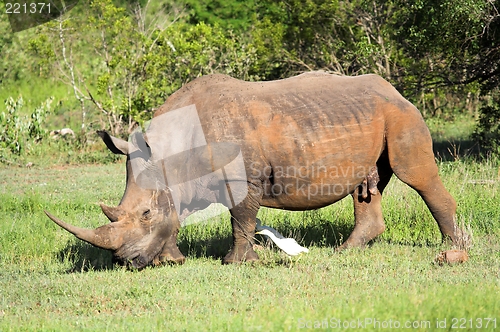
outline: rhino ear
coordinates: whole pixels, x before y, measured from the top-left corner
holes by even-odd
[[[125,155],[129,154],[129,146],[128,142],[110,135],[105,131],[97,131],[98,136],[99,135],[110,151],[116,154],[121,154]]]

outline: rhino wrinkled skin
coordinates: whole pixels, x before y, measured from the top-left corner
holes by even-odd
[[[98,132],[111,152],[127,155],[127,181],[125,193],[119,205],[113,208],[102,205],[102,209],[111,222],[94,230],[83,229],[69,225],[47,213],[52,220],[79,238],[99,247],[112,251],[118,260],[138,268],[165,262],[183,263],[185,258],[176,245],[180,222],[185,216],[212,203],[221,202],[230,208],[233,237],[233,247],[223,259],[223,264],[259,259],[253,248],[257,212],[261,206],[290,210],[317,209],[331,204],[351,194],[354,202],[355,228],[339,249],[363,246],[385,230],[381,207],[383,191],[393,174],[420,194],[437,222],[444,238],[456,243],[461,234],[455,223],[456,203],[441,182],[434,158],[430,133],[418,110],[397,92],[388,82],[376,75],[365,75],[354,77],[338,76],[320,72],[311,72],[283,80],[264,82],[245,82],[222,75],[210,75],[198,78],[175,92],[156,112],[153,118],[194,104],[208,147],[192,153],[204,158],[213,153],[211,146],[222,143],[238,148],[243,159],[246,178],[209,177],[177,184],[180,200],[177,207],[168,186],[153,189],[138,185],[139,177],[151,178],[153,173],[133,174],[132,163],[135,159],[128,142],[111,136],[105,132]],[[147,133],[137,138],[143,140],[141,161],[151,169],[162,170],[151,162],[159,152],[149,147],[154,145]],[[167,172],[188,176],[198,168],[188,158],[170,167]],[[227,194],[230,181],[244,185],[244,195],[234,190],[230,195],[241,199],[233,206]],[[170,133],[161,131],[154,140],[168,141]],[[183,141],[188,146],[192,138],[188,134]]]

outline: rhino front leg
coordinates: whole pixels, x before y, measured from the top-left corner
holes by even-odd
[[[257,254],[253,249],[257,213],[260,207],[260,203],[262,195],[262,190],[252,184],[249,184],[247,197],[242,202],[230,210],[233,236],[233,246],[229,253],[223,258],[222,264],[237,263],[248,261],[257,261],[259,258]]]
[[[161,253],[158,257],[153,260],[153,265],[158,265],[167,263],[172,264],[183,264],[186,258],[180,251],[177,245],[177,237],[179,230],[180,225],[177,222],[172,228],[168,237],[164,245]]]
[[[367,198],[363,198],[361,193],[362,187],[360,187],[353,193],[355,222],[355,226],[353,231],[348,238],[337,250],[341,250],[354,247],[362,247],[379,235],[385,230],[385,225],[382,214],[381,205],[381,194],[371,195],[373,194],[368,194]]]
[[[155,259],[154,264],[157,265],[166,263],[175,264],[182,264],[184,263],[186,258],[185,257],[180,251],[177,245],[175,240],[170,240],[172,241],[167,241],[164,246],[162,252],[159,256],[157,262]]]
[[[337,250],[341,250],[353,247],[362,247],[382,233],[385,229],[385,224],[383,218],[381,204],[382,194],[393,173],[384,154],[377,163],[377,167],[373,167],[368,175],[366,180],[356,189],[352,195],[354,203],[355,226],[353,231],[348,238]]]

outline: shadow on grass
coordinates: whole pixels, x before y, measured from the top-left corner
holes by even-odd
[[[289,226],[284,223],[276,226],[275,228],[286,237],[293,237],[302,245],[307,246],[330,247],[335,248],[341,245],[350,235],[354,227],[354,216],[352,220],[336,220],[334,221],[321,218],[317,219],[312,222],[305,225],[293,226]]]
[[[342,243],[349,235],[352,231],[353,227],[353,223],[334,223],[325,219],[321,219],[310,225],[304,226],[288,225],[284,222],[276,226],[277,230],[287,237],[293,237],[300,243],[305,246],[336,247]],[[111,252],[97,248],[83,241],[77,241],[68,244],[65,248],[59,251],[58,256],[59,260],[64,263],[68,261],[71,266],[66,272],[69,273],[93,271],[101,271],[113,269],[115,266]],[[181,231],[178,242],[178,246],[181,252],[189,258],[206,258],[221,259],[230,251],[232,244],[232,234],[226,230],[220,229],[208,237],[205,233],[205,239],[198,239],[194,233],[183,229],[184,235]],[[260,235],[256,236],[257,243],[264,243],[267,239]]]
[[[202,239],[197,239],[196,237],[188,236],[180,236],[177,244],[181,252],[186,256],[198,258],[204,257],[216,259],[221,259],[228,253],[232,246],[232,234],[219,232],[208,238]]]
[[[354,227],[354,220],[340,219],[331,221],[324,218],[319,218],[306,225],[296,225],[288,224],[284,221],[279,221],[272,226],[286,237],[292,237],[301,245],[307,247],[311,246],[336,248],[348,238]],[[199,230],[194,229],[183,229],[179,235],[178,246],[181,252],[188,258],[211,258],[220,260],[228,253],[232,245],[232,235],[229,230],[220,229],[208,231],[203,234],[204,239],[198,238]],[[70,262],[71,267],[65,272],[70,273],[111,270],[117,266],[110,251],[97,248],[82,241],[69,244],[57,254],[62,263]],[[432,242],[426,243],[410,243],[406,241],[389,240],[388,243],[418,247],[435,247],[440,245]],[[256,243],[261,245],[267,243],[267,237],[260,235],[256,235]],[[287,265],[291,263],[287,260],[275,263],[279,265]],[[372,245],[371,241],[368,246]]]
[[[61,262],[70,262],[71,266],[66,272],[69,273],[80,272],[109,270],[113,268],[113,258],[111,252],[97,248],[83,241],[78,241],[74,243],[68,243],[68,245],[57,254]]]
[[[354,221],[340,221],[334,222],[324,219],[317,219],[313,224],[300,226],[294,225],[289,225],[285,222],[273,225],[273,227],[286,237],[293,237],[303,246],[337,247],[345,241],[353,230]],[[195,258],[207,257],[215,259],[221,259],[228,253],[232,245],[232,236],[230,232],[220,231],[204,239],[200,239],[190,234],[189,230],[183,230],[185,234],[180,234],[178,244],[180,251],[187,256]],[[256,243],[265,243],[267,238],[261,235],[256,235]],[[262,223],[266,224],[264,219]]]
[[[433,141],[433,148],[434,154],[439,160],[444,161],[455,161],[459,159],[471,157],[474,158],[480,158],[480,152],[479,146],[476,141],[469,139],[458,139],[460,140],[438,141]]]
[[[263,223],[273,227],[286,237],[293,237],[302,245],[308,247],[314,246],[335,248],[341,245],[350,235],[354,227],[354,216],[331,220],[313,212],[314,216],[305,216],[303,222],[297,221],[288,223],[285,219],[279,220],[267,221],[263,218]],[[212,225],[202,225],[198,224],[183,228],[180,232],[178,238],[178,246],[181,252],[188,258],[206,258],[221,259],[228,253],[232,245],[232,236],[230,227],[212,227]],[[112,255],[109,251],[96,248],[82,241],[78,241],[69,244],[57,254],[61,262],[69,262],[72,266],[67,272],[97,271],[113,269],[115,264]],[[478,150],[473,141],[468,140],[453,143],[447,142],[435,142],[434,147],[436,155],[444,160],[455,160],[455,156],[452,151],[464,152],[469,157]],[[419,246],[426,246],[433,245],[433,242],[425,243],[389,239],[384,241],[395,244]],[[257,243],[265,243],[266,238],[257,234]],[[453,150],[454,145],[466,148]]]

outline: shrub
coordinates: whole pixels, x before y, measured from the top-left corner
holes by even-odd
[[[484,106],[480,109],[480,114],[476,128],[473,137],[488,154],[500,155],[500,104],[497,97],[492,104]]]
[[[43,126],[44,122],[50,112],[50,108],[53,98],[51,97],[45,101],[39,106],[28,116],[23,116],[21,111],[23,107],[24,103],[22,96],[19,96],[15,101],[11,96],[6,100],[5,105],[6,111],[0,113],[0,155],[6,152],[19,155],[25,150],[30,148],[30,143],[37,143],[46,137],[48,132]]]

